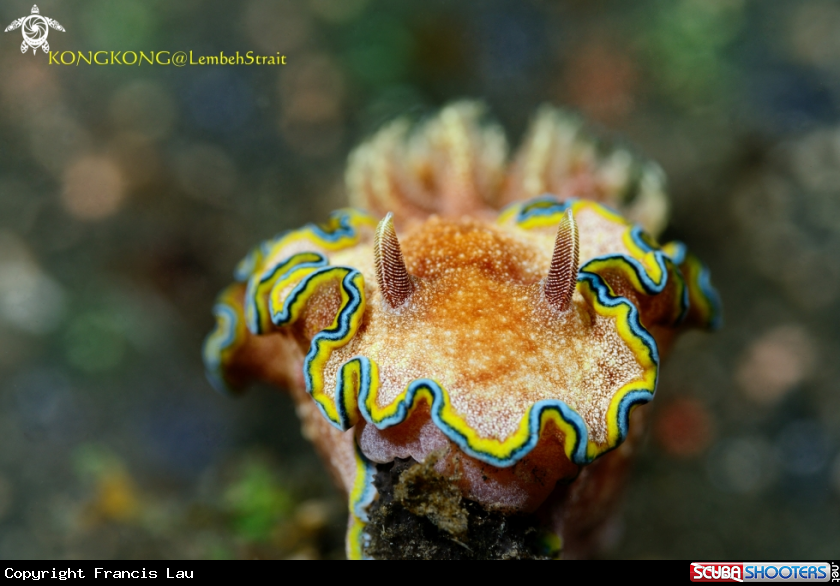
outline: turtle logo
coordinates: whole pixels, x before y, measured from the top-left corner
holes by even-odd
[[[34,55],[39,47],[47,54],[49,51],[49,45],[47,41],[49,27],[65,33],[65,30],[57,21],[40,15],[40,11],[37,5],[33,5],[30,16],[20,18],[14,21],[6,28],[4,32],[8,32],[22,27],[23,42],[21,46],[21,52],[25,54],[30,47]]]

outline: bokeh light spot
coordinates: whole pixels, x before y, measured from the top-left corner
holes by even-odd
[[[126,132],[150,139],[158,139],[165,138],[170,132],[176,116],[175,105],[171,95],[160,84],[146,80],[138,80],[125,85],[118,90],[113,97],[110,104],[110,113],[116,127],[121,131]]]
[[[146,138],[134,133],[128,133],[116,136],[109,146],[108,151],[118,163],[123,175],[127,190],[137,193],[137,189],[153,184],[162,179],[163,163],[154,143],[149,142]]]
[[[757,437],[744,437],[722,441],[709,455],[708,471],[713,484],[720,490],[725,492],[746,493],[755,492],[770,484],[775,476],[775,463],[772,449],[764,439]]]
[[[795,56],[807,64],[830,68],[837,70],[837,56],[840,51],[840,9],[835,2],[804,2],[796,8],[791,19],[789,33],[791,47]]]
[[[368,18],[360,23],[354,34],[356,40],[346,55],[350,68],[357,77],[373,85],[384,85],[397,81],[406,74],[408,62],[414,49],[413,39],[402,23],[384,17]]]
[[[0,475],[0,521],[11,511],[14,500],[14,492],[12,484],[6,477]]]
[[[197,125],[203,129],[226,132],[231,132],[240,128],[249,118],[254,107],[252,91],[246,82],[238,76],[227,71],[211,70],[204,72],[194,80],[187,94],[187,105],[190,116]]]
[[[572,104],[588,115],[600,121],[613,123],[620,120],[632,111],[638,78],[634,60],[621,49],[613,46],[605,40],[597,40],[588,43],[571,54],[566,81]]]
[[[814,346],[808,334],[803,328],[790,325],[774,329],[757,339],[747,350],[740,363],[736,376],[738,383],[746,395],[757,403],[770,404],[775,403],[796,386],[804,381],[810,374],[814,364]]]
[[[211,144],[194,144],[177,153],[175,160],[175,165],[178,182],[181,188],[190,196],[205,203],[222,204],[234,191],[237,181],[237,173],[235,165],[228,155],[220,148]]]
[[[832,466],[831,475],[831,481],[834,488],[837,494],[840,495],[840,453],[835,458],[834,462]]]
[[[0,232],[0,321],[32,334],[47,334],[60,325],[65,305],[65,295],[62,287],[53,279],[41,270],[35,262],[23,243],[14,234],[7,232]]]
[[[87,4],[83,19],[83,23],[87,34],[85,36],[96,49],[131,50],[141,50],[150,39],[154,26],[153,14],[144,3],[137,0],[122,0],[118,3],[104,0]]]
[[[335,123],[341,120],[342,103],[345,91],[343,75],[336,63],[326,55],[313,54],[300,57],[298,66],[284,71],[279,80],[279,89],[283,107],[283,115],[286,120],[308,123],[330,122]]]
[[[341,71],[335,62],[324,54],[310,54],[302,56],[298,61],[298,66],[283,71],[279,79],[279,89],[282,107],[280,119],[280,129],[287,144],[293,149],[303,155],[316,157],[328,155],[340,147],[344,126],[343,100],[345,91],[344,79]]]
[[[701,454],[709,445],[713,438],[713,425],[711,416],[705,406],[698,400],[691,398],[682,398],[667,404],[660,412],[657,417],[654,428],[655,438],[664,450],[672,456],[688,458]]]
[[[277,52],[286,53],[303,45],[311,34],[312,28],[310,18],[303,9],[303,3],[289,0],[252,0],[247,6],[244,16],[244,24],[250,40],[265,54],[273,54]]]
[[[309,0],[309,4],[314,13],[325,20],[336,23],[343,23],[358,17],[369,3],[369,0]]]
[[[783,428],[777,440],[776,445],[783,468],[791,474],[801,476],[813,475],[823,469],[827,465],[829,454],[828,440],[823,430],[817,422],[804,420],[791,422]]]
[[[117,321],[112,315],[96,312],[92,312],[80,315],[71,322],[64,340],[65,353],[68,363],[79,370],[86,373],[95,373],[104,372],[116,368],[123,360],[126,349],[126,343]]]
[[[99,220],[111,216],[119,210],[125,197],[123,177],[119,168],[109,158],[97,156],[89,156],[82,158],[71,164],[64,174],[63,181],[62,203],[69,213],[80,220]]]
[[[86,153],[90,150],[92,142],[90,134],[77,120],[66,113],[61,109],[57,108],[46,112],[32,119],[30,130],[30,148],[34,158],[45,168],[52,173],[59,174],[64,170],[69,161]]]

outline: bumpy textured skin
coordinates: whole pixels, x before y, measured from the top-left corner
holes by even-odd
[[[634,409],[654,396],[661,356],[681,327],[717,327],[720,306],[705,269],[679,242],[660,247],[650,233],[621,214],[640,219],[654,233],[664,226],[667,208],[659,170],[624,150],[607,148],[584,132],[576,120],[555,110],[541,109],[519,153],[508,166],[504,135],[493,125],[480,123],[481,107],[471,102],[451,105],[414,132],[402,121],[387,127],[352,154],[347,177],[351,201],[361,209],[339,210],[323,226],[309,225],[262,243],[238,265],[235,283],[222,293],[214,310],[218,322],[203,348],[208,377],[217,389],[231,393],[257,378],[292,390],[305,430],[350,496],[349,556],[363,558],[367,508],[377,495],[372,483],[375,464],[410,457],[421,462],[434,453],[436,471],[450,476],[466,497],[489,509],[539,514],[571,552],[586,553],[586,544],[616,500],[632,444],[600,458],[639,432],[630,430]]]

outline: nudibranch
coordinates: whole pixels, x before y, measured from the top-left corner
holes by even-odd
[[[417,127],[400,120],[386,127],[351,154],[346,183],[353,208],[335,212],[326,223],[283,233],[260,244],[237,265],[235,279],[215,304],[216,327],[205,342],[204,358],[209,379],[218,390],[235,393],[256,378],[291,391],[305,430],[349,497],[348,556],[356,558],[419,557],[534,557],[579,556],[593,550],[610,517],[645,413],[635,409],[654,397],[661,358],[683,327],[715,328],[720,320],[719,303],[705,267],[679,243],[657,244],[668,211],[661,170],[629,150],[597,138],[572,115],[546,107],[538,112],[517,155],[509,157],[503,131],[483,119],[481,106],[457,102]]]

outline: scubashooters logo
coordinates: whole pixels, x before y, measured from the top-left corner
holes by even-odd
[[[47,39],[49,33],[49,29],[52,28],[61,32],[65,32],[65,29],[55,20],[40,15],[40,11],[37,5],[33,5],[30,15],[16,20],[7,26],[4,32],[9,32],[20,28],[22,29],[23,41],[21,45],[21,52],[26,53],[30,47],[35,55],[38,48],[42,49],[44,53],[49,53],[49,46]]]
[[[695,562],[691,564],[690,577],[691,582],[823,582],[834,581],[834,575],[831,568],[837,565],[824,562]]]

